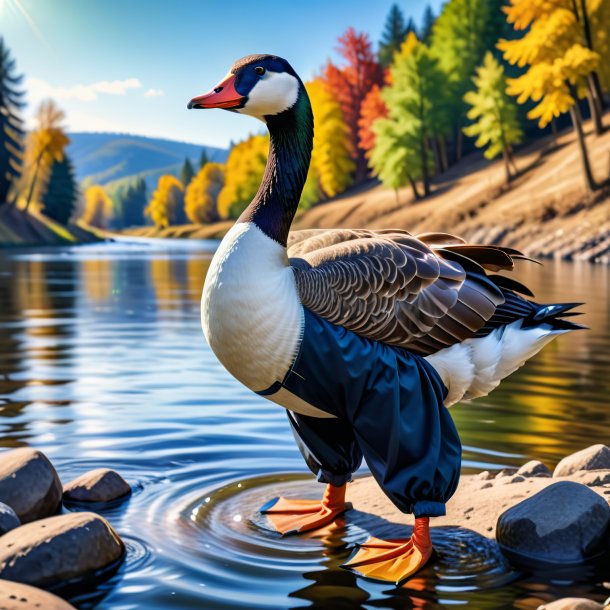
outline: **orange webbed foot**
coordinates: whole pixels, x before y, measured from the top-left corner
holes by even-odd
[[[429,535],[429,521],[428,517],[416,518],[413,534],[410,539],[382,540],[372,537],[360,546],[356,554],[346,563],[342,567],[352,570],[364,577],[393,583],[399,585],[426,565],[432,554],[432,547]]]
[[[266,515],[273,526],[281,535],[295,534],[317,529],[329,524],[351,507],[345,500],[346,485],[339,487],[328,485],[322,501],[288,499],[280,497],[270,501],[261,508],[260,512]]]

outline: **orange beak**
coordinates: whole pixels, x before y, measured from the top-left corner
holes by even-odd
[[[219,108],[228,109],[241,107],[246,97],[239,94],[235,87],[235,74],[228,74],[212,91],[197,97],[192,98],[186,107],[189,109],[196,109]]]

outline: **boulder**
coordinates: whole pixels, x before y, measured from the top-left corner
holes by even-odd
[[[110,469],[104,468],[100,468],[85,473],[65,485],[63,489],[63,493],[64,499],[68,501],[87,502],[109,502],[126,496],[131,493],[131,487],[118,473]]]
[[[610,470],[610,448],[602,444],[597,444],[570,455],[562,459],[557,465],[553,473],[554,477],[568,476],[578,471],[605,470]]]
[[[502,469],[496,473],[495,478],[498,479],[509,476],[513,476],[517,471],[517,469],[513,467],[508,467]]]
[[[77,512],[48,518],[21,526],[0,537],[0,578],[37,586],[48,587],[60,582],[86,577],[99,570],[116,565],[123,559],[125,552],[124,544],[107,521],[94,513],[86,512]]]
[[[18,583],[5,580],[0,580],[0,608],[3,610],[76,610],[72,605],[60,598],[52,594],[34,587]]]
[[[21,523],[17,515],[13,509],[9,506],[1,502],[0,503],[0,536],[15,528],[20,526]]]
[[[18,448],[0,454],[0,501],[8,505],[15,511],[22,523],[26,523],[38,519],[52,515],[57,513],[61,502],[62,488],[59,478],[52,464],[43,453],[31,448]]]
[[[583,598],[563,598],[540,606],[539,605],[538,610],[603,610],[604,606],[603,604]]]
[[[496,530],[497,541],[508,554],[529,560],[551,564],[579,564],[605,550],[608,544],[608,528],[610,524],[610,508],[604,499],[584,485],[568,481],[553,483],[531,497],[520,502],[502,513],[498,519]]]
[[[528,478],[533,477],[551,477],[552,475],[551,471],[541,462],[537,460],[531,460],[522,466],[517,470],[517,474],[524,477]]]

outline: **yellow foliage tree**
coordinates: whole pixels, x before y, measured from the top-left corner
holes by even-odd
[[[599,63],[599,55],[582,44],[574,12],[562,6],[568,0],[510,0],[510,5],[505,8],[508,20],[516,30],[528,29],[521,39],[499,41],[498,48],[503,51],[506,60],[521,67],[528,66],[528,70],[518,78],[507,79],[507,92],[516,97],[519,104],[531,100],[538,104],[527,114],[529,118],[538,120],[540,126],[544,127],[555,117],[569,111],[578,137],[587,188],[591,191],[598,186],[593,178],[587,153],[578,100],[587,94],[589,78]]]
[[[185,198],[185,211],[189,220],[194,223],[209,223],[218,220],[217,198],[224,184],[224,177],[225,169],[224,165],[216,163],[206,163],[191,180],[186,191]]]
[[[28,145],[25,176],[29,184],[25,206],[26,211],[33,200],[39,198],[34,196],[35,192],[40,192],[40,184],[46,180],[53,161],[59,162],[63,160],[64,150],[70,141],[64,130],[63,123],[65,116],[64,112],[58,108],[53,100],[49,99],[42,102],[36,114],[36,127],[28,137]]]
[[[185,222],[184,209],[184,187],[181,181],[174,176],[170,175],[163,175],[159,177],[157,188],[154,192],[151,200],[144,214],[150,217],[158,228],[165,228],[172,224],[179,224]]]
[[[237,218],[255,196],[263,176],[267,158],[269,145],[269,136],[255,135],[235,145],[230,152],[226,165],[224,185],[218,196],[217,202],[218,212],[222,218]]]
[[[302,207],[309,207],[320,199],[332,197],[343,191],[351,184],[355,167],[351,152],[350,130],[343,118],[342,112],[339,104],[329,92],[324,82],[318,78],[305,84],[311,102],[315,125],[312,157],[309,172],[300,203]]]
[[[94,185],[87,188],[84,195],[85,201],[84,211],[81,220],[86,224],[103,229],[107,227],[111,218],[113,209],[112,201],[102,186],[98,185]]]

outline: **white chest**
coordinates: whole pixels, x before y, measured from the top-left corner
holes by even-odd
[[[303,321],[302,307],[299,300],[293,272],[289,266],[285,248],[267,236],[254,223],[237,223],[226,235],[214,256],[206,277],[202,296],[201,315],[203,332],[213,352],[227,370],[246,386],[255,391],[260,391],[283,379],[294,359],[298,348]]]

